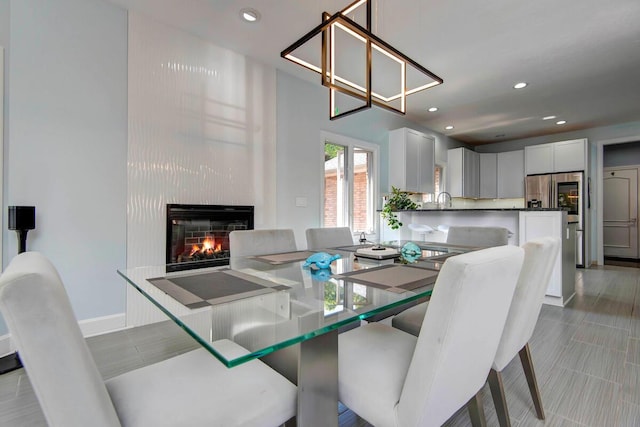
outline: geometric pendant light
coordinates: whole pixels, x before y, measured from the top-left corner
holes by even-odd
[[[290,46],[281,52],[281,57],[320,74],[322,85],[329,87],[329,97],[330,119],[332,120],[367,109],[374,105],[402,114],[406,114],[406,96],[442,84],[444,80],[371,33],[371,13],[370,0],[357,0],[344,9],[332,15],[324,11],[322,15],[322,22]]]

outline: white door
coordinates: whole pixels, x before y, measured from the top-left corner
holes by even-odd
[[[638,243],[637,212],[638,208],[637,187],[638,174],[637,169],[626,169],[606,168],[602,171],[604,176],[603,197],[604,204],[603,211],[603,233],[604,255],[609,256],[638,259]]]

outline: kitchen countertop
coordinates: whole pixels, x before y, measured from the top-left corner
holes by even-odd
[[[399,210],[396,212],[440,212],[463,211],[561,211],[567,209],[559,208],[470,208],[445,208],[443,209],[426,209],[404,210]],[[380,212],[380,210],[377,211]]]

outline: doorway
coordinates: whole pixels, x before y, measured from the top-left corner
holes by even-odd
[[[598,182],[597,200],[598,220],[598,264],[621,265],[633,267],[640,267],[640,236],[637,222],[639,207],[638,193],[640,174],[640,137],[622,139],[599,142],[597,160],[600,178]]]
[[[638,202],[638,168],[618,168],[603,168],[603,240],[605,260],[606,265],[609,258],[618,258],[634,260],[638,260],[638,226],[637,222]]]

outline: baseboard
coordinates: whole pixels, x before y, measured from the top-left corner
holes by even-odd
[[[119,313],[117,314],[88,319],[78,322],[81,330],[84,337],[89,337],[119,330],[126,328],[126,318],[125,313]],[[12,343],[10,334],[0,336],[0,358],[16,351],[15,347]]]
[[[84,337],[88,337],[98,335],[123,329],[126,327],[126,318],[125,313],[119,313],[117,314],[105,316],[79,321],[79,325]]]
[[[563,304],[562,297],[558,297],[549,295],[545,295],[543,303],[549,305],[551,305],[561,307],[565,306]]]
[[[7,334],[0,336],[0,357],[3,357],[14,352],[16,350],[12,347],[10,334]]]

